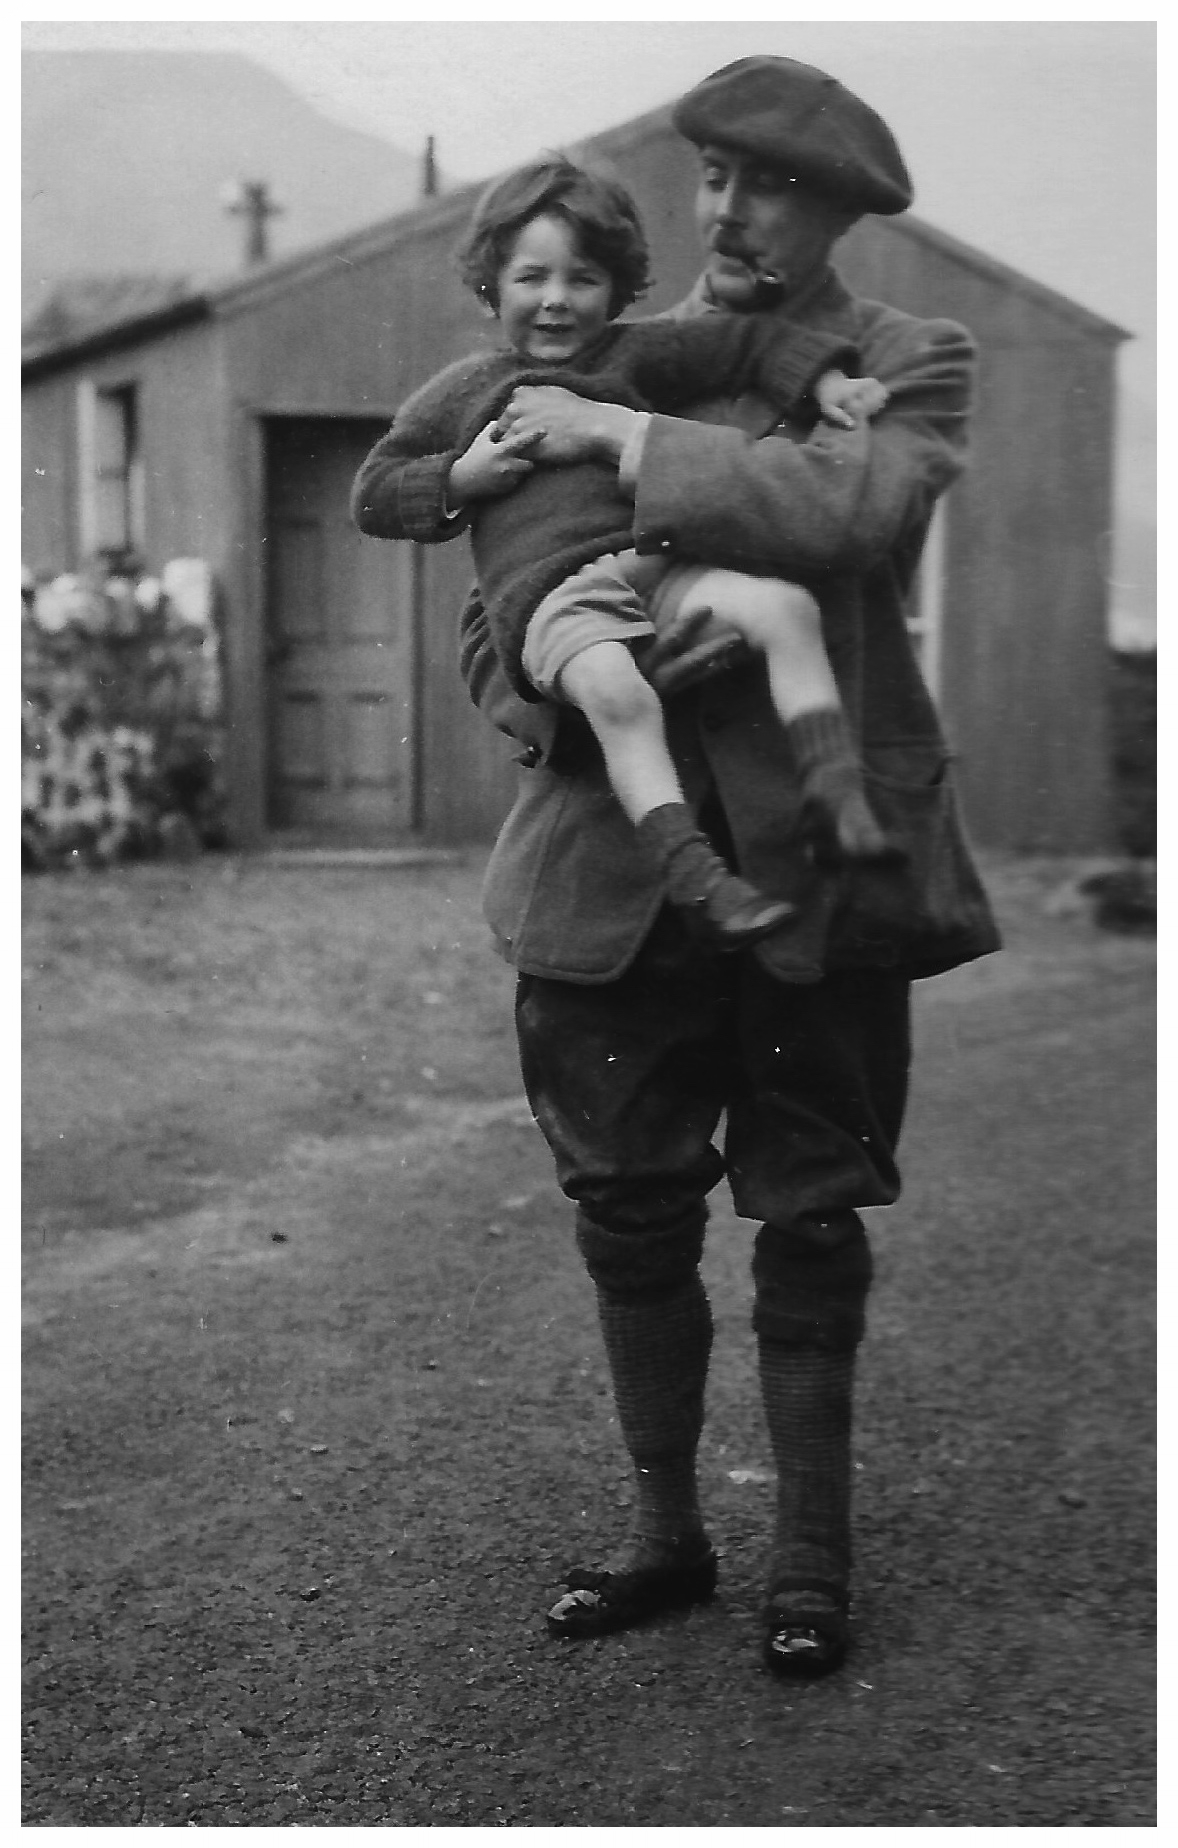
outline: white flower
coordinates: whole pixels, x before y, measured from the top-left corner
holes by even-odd
[[[80,581],[75,577],[66,574],[38,587],[35,594],[33,609],[34,619],[47,633],[60,633],[68,626]]]
[[[141,610],[148,615],[154,614],[158,609],[164,593],[160,578],[148,576],[141,579],[136,586],[134,593],[135,600]]]
[[[110,613],[105,599],[87,580],[75,574],[66,573],[38,588],[34,602],[34,618],[42,628],[51,633],[59,633],[72,625],[94,634],[104,633],[108,627]]]
[[[173,613],[181,624],[207,630],[212,627],[214,592],[212,573],[206,561],[195,558],[179,558],[167,562],[162,571],[162,586]]]

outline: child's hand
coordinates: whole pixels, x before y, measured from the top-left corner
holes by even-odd
[[[536,466],[525,454],[540,439],[535,435],[527,437],[499,434],[501,426],[495,421],[480,431],[463,455],[452,465],[447,486],[447,500],[455,509],[473,500],[498,497],[511,492]]]
[[[841,427],[851,429],[877,415],[888,402],[889,392],[883,384],[871,377],[852,379],[837,370],[831,370],[821,376],[815,389],[815,395],[824,420]]]

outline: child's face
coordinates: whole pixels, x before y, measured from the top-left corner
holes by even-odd
[[[498,279],[499,304],[498,314],[506,339],[521,354],[542,364],[562,364],[571,359],[609,323],[613,286],[610,274],[582,254],[571,226],[562,217],[543,215],[524,225]]]

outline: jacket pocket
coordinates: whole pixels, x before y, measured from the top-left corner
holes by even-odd
[[[898,741],[867,747],[864,757],[866,794],[877,820],[901,851],[896,863],[858,868],[849,874],[832,925],[831,948],[837,961],[936,970],[999,945],[990,908],[969,851],[958,808],[950,753],[937,741]]]

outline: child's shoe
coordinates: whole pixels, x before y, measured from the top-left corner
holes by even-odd
[[[881,829],[868,804],[858,763],[844,761],[819,764],[806,773],[803,780],[802,832],[811,845],[816,861],[828,863],[856,862],[885,863],[903,859],[902,849]]]
[[[903,852],[878,824],[867,801],[856,744],[840,708],[815,708],[794,718],[785,728],[801,777],[803,802],[801,827],[817,862],[826,864],[859,863],[883,863],[904,858]]]
[[[736,951],[792,923],[796,916],[796,907],[785,901],[772,899],[730,871],[696,823],[688,806],[679,803],[663,805],[647,813],[637,825],[637,836],[659,864],[666,882],[668,901],[682,912],[696,939],[719,951]]]
[[[720,874],[709,891],[685,900],[671,896],[671,900],[684,914],[694,936],[708,946],[723,952],[738,950],[787,926],[796,918],[797,908],[786,901],[773,900],[739,877],[728,873],[721,865]]]

